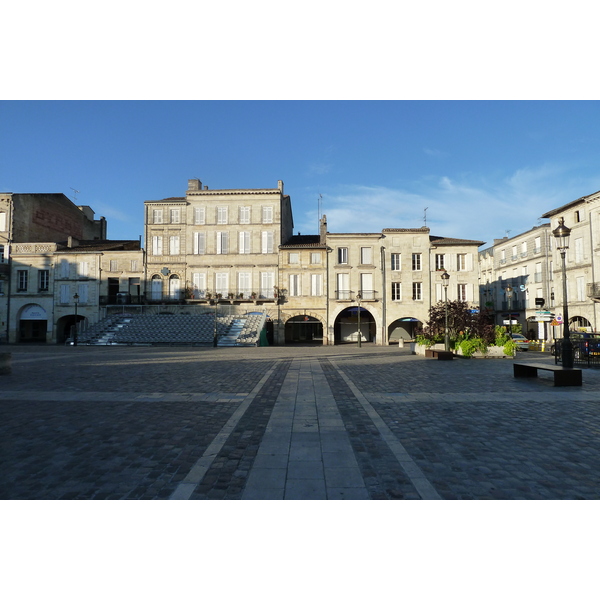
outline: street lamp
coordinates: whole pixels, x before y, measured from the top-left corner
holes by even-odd
[[[447,271],[444,271],[441,276],[443,288],[444,288],[445,315],[445,351],[449,353],[450,347],[449,340],[448,317],[448,288],[450,276]]]
[[[78,313],[78,304],[79,296],[76,292],[73,297],[74,301],[75,311],[75,324],[73,338],[73,345],[76,346],[78,345],[78,333],[77,329]]]
[[[361,348],[361,323],[360,319],[361,315],[361,310],[360,303],[362,295],[360,291],[358,291],[356,297],[358,305],[358,315],[357,319],[358,333],[358,339],[357,344],[358,348]]]
[[[512,308],[511,303],[512,299],[513,289],[509,284],[505,289],[506,294],[508,302],[508,332],[510,337],[512,338]]]
[[[557,250],[561,253],[562,265],[563,291],[563,337],[561,345],[562,365],[566,368],[573,368],[574,361],[573,358],[573,347],[570,338],[567,293],[566,264],[566,252],[568,247],[571,230],[564,225],[564,217],[559,218],[559,226],[552,232],[556,240]]]

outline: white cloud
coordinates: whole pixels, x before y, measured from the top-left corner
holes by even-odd
[[[570,168],[563,165],[542,165],[535,168],[524,167],[505,178],[486,179],[464,176],[457,180],[445,175],[437,179],[410,183],[410,189],[364,186],[339,186],[321,191],[323,198],[321,212],[327,215],[329,232],[376,232],[386,228],[418,228],[424,225],[424,209],[426,208],[427,224],[433,235],[479,240],[489,244],[496,238],[502,238],[508,229],[511,236],[524,232],[541,223],[541,214],[600,189],[600,177],[583,180],[573,175],[569,178]],[[296,230],[305,233],[316,233],[318,220],[316,207],[303,212],[296,209]]]

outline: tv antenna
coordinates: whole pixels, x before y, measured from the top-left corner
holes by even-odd
[[[428,209],[428,207],[427,206],[424,210],[424,226],[427,227],[427,217],[426,212]]]
[[[74,193],[74,197],[75,203],[77,200],[77,194],[81,192],[80,191],[76,189],[71,187],[70,189],[72,189]]]

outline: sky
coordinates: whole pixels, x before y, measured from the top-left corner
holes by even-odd
[[[511,237],[542,223],[541,214],[600,189],[600,104],[596,101],[480,101],[236,100],[138,101],[41,100],[0,102],[0,190],[21,193],[62,192],[78,204],[87,205],[107,220],[110,239],[136,239],[143,234],[143,201],[185,195],[188,179],[198,178],[211,189],[274,188],[281,179],[292,201],[296,233],[313,234],[318,232],[319,201],[331,232],[377,232],[384,228],[415,228],[427,225],[435,235],[477,240],[490,244],[494,238]]]

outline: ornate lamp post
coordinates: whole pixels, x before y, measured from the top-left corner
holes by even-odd
[[[450,276],[445,270],[444,273],[441,275],[442,283],[444,290],[445,314],[445,350],[447,353],[450,349],[449,339],[448,318],[448,288]]]
[[[73,297],[74,301],[75,313],[75,322],[73,338],[73,345],[76,346],[78,345],[78,329],[77,325],[78,321],[78,304],[79,296],[76,292]]]
[[[508,332],[510,337],[512,338],[512,300],[513,288],[509,285],[504,289],[507,297],[508,313]]]
[[[570,337],[568,308],[567,293],[566,264],[566,252],[568,247],[571,230],[564,225],[564,217],[559,218],[559,226],[552,232],[556,240],[557,250],[561,253],[562,265],[563,293],[563,337],[561,345],[561,354],[563,367],[568,368],[573,368],[574,361],[573,358],[573,349]]]
[[[361,315],[361,308],[360,303],[362,296],[361,292],[359,291],[356,296],[357,301],[358,305],[358,315],[357,319],[358,335],[358,339],[357,344],[358,348],[361,348],[361,326],[360,328],[361,323],[360,319]]]

